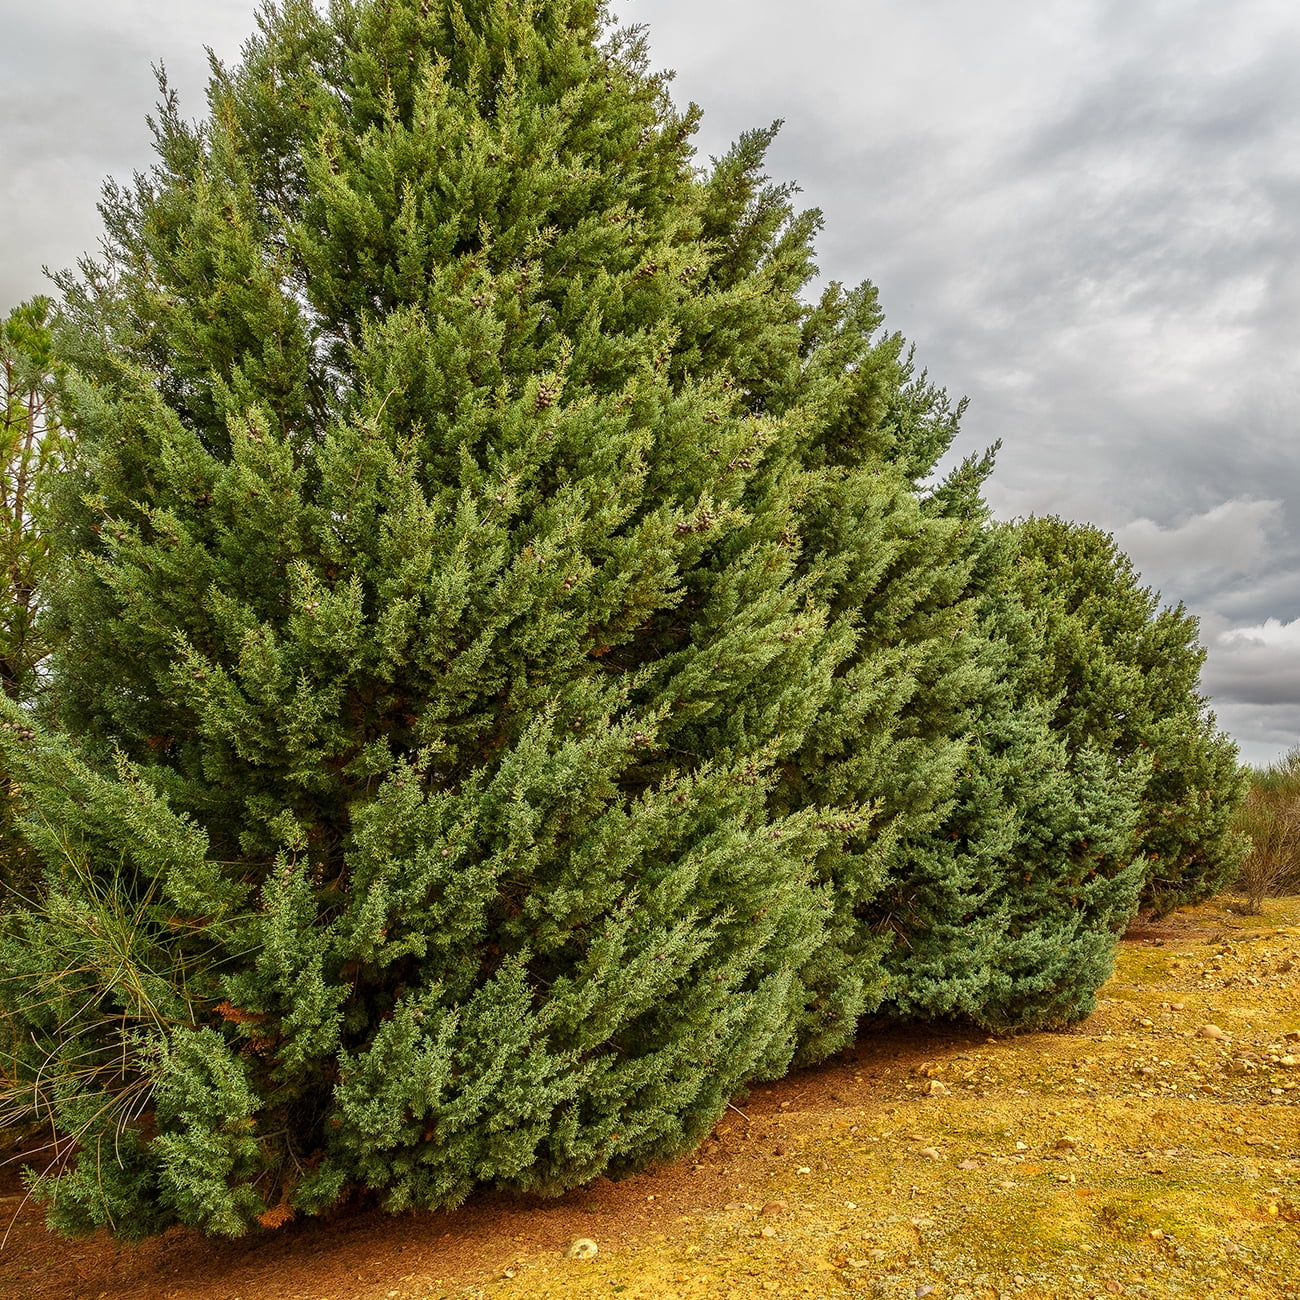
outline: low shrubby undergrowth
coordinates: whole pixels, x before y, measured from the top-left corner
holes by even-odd
[[[1251,849],[1241,865],[1237,886],[1246,897],[1252,913],[1260,913],[1265,897],[1300,892],[1300,748],[1276,762],[1250,772],[1248,788],[1236,822],[1251,842]]]

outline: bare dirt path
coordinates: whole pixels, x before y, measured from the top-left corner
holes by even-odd
[[[1094,1017],[1068,1031],[993,1041],[974,1031],[939,1027],[879,1028],[832,1061],[756,1091],[727,1116],[693,1157],[617,1184],[603,1182],[550,1203],[482,1196],[456,1212],[389,1217],[360,1209],[238,1243],[211,1242],[181,1231],[138,1247],[117,1247],[102,1236],[71,1243],[48,1236],[11,1170],[0,1186],[0,1211],[12,1224],[0,1257],[0,1298],[14,1300],[568,1300],[863,1296],[902,1300],[1045,1300],[1058,1297],[1247,1297],[1270,1300],[1300,1295],[1300,899],[1270,901],[1265,918],[1241,917],[1223,899],[1130,934]],[[592,1260],[565,1258],[576,1237],[598,1244]]]

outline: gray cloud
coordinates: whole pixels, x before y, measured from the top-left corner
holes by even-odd
[[[1247,756],[1257,761],[1300,741],[1300,681],[1284,667],[1289,651],[1216,641],[1221,630],[1300,617],[1300,79],[1300,10],[1274,0],[1165,0],[1021,5],[928,0],[913,5],[808,3],[776,42],[763,19],[785,9],[768,0],[739,5],[627,0],[621,11],[649,21],[656,57],[680,69],[677,94],[704,103],[710,144],[779,113],[789,122],[771,157],[775,174],[796,177],[828,217],[820,264],[831,277],[875,280],[892,325],[915,341],[934,378],[973,399],[958,455],[1001,437],[1004,448],[988,495],[1002,516],[1055,512],[1112,529],[1168,601],[1184,600],[1202,619],[1209,656],[1204,681]],[[1269,700],[1249,703],[1250,680],[1268,655]]]
[[[1272,618],[1258,625],[1225,629],[1212,639],[1202,686],[1214,696],[1220,720],[1242,738],[1243,755],[1251,762],[1268,762],[1284,750],[1294,747],[1300,730],[1300,619],[1287,623]]]
[[[1300,735],[1300,705],[1291,702],[1265,705],[1247,705],[1215,701],[1214,712],[1218,725],[1236,739],[1242,761],[1261,768],[1277,760],[1297,745],[1296,737]]]
[[[1114,536],[1150,584],[1206,598],[1220,592],[1229,581],[1259,572],[1271,562],[1274,544],[1283,526],[1281,501],[1233,499],[1165,528],[1145,516],[1116,529]]]
[[[1257,625],[1225,629],[1219,632],[1213,643],[1217,653],[1209,680],[1225,697],[1244,704],[1281,704],[1300,701],[1300,618],[1287,624],[1274,618]]]
[[[190,117],[203,114],[208,44],[223,58],[234,57],[253,26],[256,0],[70,0],[42,0],[41,4],[9,6],[3,20],[3,47],[0,53],[0,193],[4,237],[0,244],[0,310],[48,287],[40,268],[63,269],[95,246],[100,232],[96,207],[102,183],[109,174],[123,179],[152,162],[150,135],[144,120],[158,99],[151,64],[164,63]]]

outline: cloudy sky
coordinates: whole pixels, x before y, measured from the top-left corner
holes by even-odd
[[[1300,9],[1290,0],[785,0],[615,0],[619,17],[649,25],[655,63],[676,69],[675,95],[705,108],[702,153],[719,153],[740,130],[781,118],[787,123],[770,159],[773,176],[797,180],[826,218],[820,261],[826,277],[878,284],[890,325],[910,337],[933,378],[971,401],[960,452],[1004,443],[989,498],[1002,516],[1053,512],[1112,529],[1154,587],[1198,613],[1209,654],[1203,686],[1248,761],[1267,762],[1300,740]],[[230,59],[251,27],[255,0],[7,0],[0,13],[0,310],[42,288],[41,266],[65,267],[97,240],[96,194],[101,180],[149,164],[150,63],[164,61],[190,112],[201,113],[205,44]]]

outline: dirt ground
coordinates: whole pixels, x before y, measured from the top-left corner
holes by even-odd
[[[604,1182],[549,1203],[482,1196],[458,1211],[389,1217],[360,1209],[234,1243],[216,1243],[179,1230],[138,1247],[117,1246],[102,1236],[71,1243],[48,1236],[11,1168],[0,1185],[0,1226],[9,1223],[0,1258],[2,1300],[558,1300],[647,1300],[880,1297],[890,1300],[1043,1300],[1060,1297],[1247,1297],[1274,1300],[1300,1295],[1300,899],[1271,900],[1263,918],[1242,916],[1223,898],[1129,935],[1094,1016],[1068,1031],[994,1040],[966,1028],[875,1029],[830,1062],[756,1091],[735,1106],[692,1158],[615,1184]],[[594,1258],[568,1257],[578,1239],[596,1243]]]

